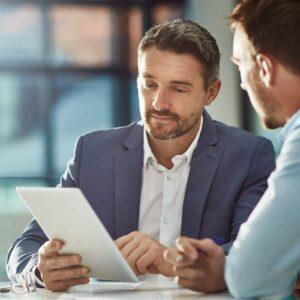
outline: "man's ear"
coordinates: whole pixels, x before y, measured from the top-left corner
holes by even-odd
[[[259,75],[260,79],[266,87],[269,87],[274,83],[275,71],[274,61],[268,56],[264,54],[259,54],[257,55],[256,56],[256,60],[259,70]]]
[[[219,80],[216,80],[208,87],[206,100],[205,101],[205,106],[207,106],[211,104],[214,101],[218,94],[221,88],[221,80],[217,79]]]

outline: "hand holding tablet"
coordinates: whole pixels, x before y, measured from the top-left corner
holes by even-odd
[[[88,282],[88,276],[106,280],[129,282],[138,282],[138,279],[129,266],[117,248],[101,222],[80,190],[76,188],[17,188],[17,192],[24,201],[50,241],[41,247],[39,252],[40,262],[40,266],[46,275],[46,281],[54,278],[58,278],[62,281],[67,282],[66,286],[60,285],[53,287],[60,289],[68,289],[68,286]],[[59,240],[63,241],[64,245],[57,241],[51,240]],[[52,273],[56,269],[56,273]],[[62,267],[57,269],[58,266]]]

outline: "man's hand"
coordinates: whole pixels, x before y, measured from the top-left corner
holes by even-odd
[[[38,269],[46,288],[52,291],[66,291],[72,286],[80,284],[85,284],[89,282],[88,273],[89,273],[89,269],[80,265],[81,263],[81,257],[75,254],[73,255],[61,255],[57,252],[63,248],[63,242],[56,240],[50,240],[41,246],[38,252]]]
[[[166,276],[173,276],[172,265],[164,260],[163,255],[164,252],[167,248],[147,235],[136,231],[121,237],[115,241],[117,246],[128,263],[136,275],[142,275],[147,273],[156,274],[162,274]]]
[[[221,291],[227,288],[224,278],[224,274],[225,255],[222,248],[209,239],[198,240],[184,237],[181,237],[176,240],[177,249],[170,249],[165,251],[164,256],[166,260],[173,265],[173,270],[175,274],[175,281],[184,288],[188,288],[198,292],[211,293]]]

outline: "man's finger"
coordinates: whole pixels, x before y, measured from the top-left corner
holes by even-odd
[[[197,252],[197,258],[198,256],[200,251],[208,256],[214,256],[214,255],[222,250],[213,240],[209,239],[198,240],[196,239],[182,237],[176,240],[176,245],[180,251],[181,251],[189,255],[193,260],[194,254],[191,253]]]
[[[139,233],[137,231],[133,231],[135,232],[132,232],[127,235],[125,235],[115,240],[115,243],[119,250],[120,250],[129,242]]]
[[[217,253],[219,252],[223,252],[222,248],[213,241],[214,240],[208,239],[205,239],[201,240],[195,240],[195,242],[193,242],[193,246],[199,251],[200,251],[208,256],[213,256]]]
[[[164,259],[168,262],[175,266],[187,267],[193,265],[194,263],[194,261],[192,260],[187,256],[183,253],[181,252],[177,249],[167,249],[164,253]]]
[[[89,269],[85,267],[76,267],[72,268],[66,269],[52,271],[45,273],[43,277],[43,280],[48,282],[55,281],[68,280],[74,278],[88,277],[89,271]]]
[[[153,262],[157,254],[154,251],[148,250],[145,254],[140,257],[136,262],[136,266],[138,271],[142,274],[143,274],[147,273],[147,269]]]
[[[194,281],[202,279],[204,275],[203,271],[199,268],[190,268],[174,267],[174,271],[175,275],[181,277],[179,278],[184,278],[190,280],[194,280]]]
[[[198,252],[196,246],[197,245],[196,242],[199,241],[194,239],[183,237],[177,238],[175,243],[177,248],[182,252],[188,256],[189,256],[190,259],[195,260],[198,258]]]
[[[127,262],[131,265],[134,265],[139,274],[143,275],[144,274],[145,274],[147,270],[138,264],[137,265],[137,261],[149,250],[149,247],[147,245],[143,245],[145,246],[138,247],[132,252],[130,254],[127,258]]]
[[[201,286],[201,281],[190,280],[188,279],[177,276],[174,279],[177,284],[184,288],[195,290],[200,290]]]
[[[52,257],[57,254],[57,252],[61,250],[64,244],[62,241],[58,240],[51,240],[49,241],[48,241],[41,246],[38,252],[41,256],[48,257]]]
[[[125,259],[141,245],[142,241],[142,236],[135,236],[137,237],[133,237],[126,245],[125,244],[121,250],[120,250]]]
[[[79,255],[73,254],[75,255],[67,255],[59,256],[51,258],[45,259],[44,264],[43,264],[45,269],[48,270],[55,270],[67,268],[80,265],[81,261],[81,257]]]

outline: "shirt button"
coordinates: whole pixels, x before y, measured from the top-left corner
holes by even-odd
[[[168,181],[171,181],[172,180],[172,176],[170,175],[168,175],[167,178]]]
[[[149,164],[152,165],[153,163],[153,159],[150,157],[148,160]]]
[[[169,224],[169,219],[166,217],[164,217],[162,221],[164,222],[162,223],[166,225]]]

